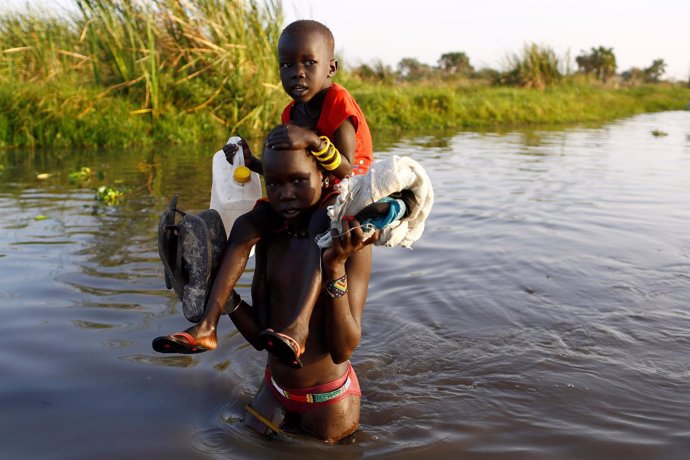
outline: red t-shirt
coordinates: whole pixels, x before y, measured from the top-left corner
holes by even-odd
[[[316,129],[319,135],[324,135],[332,140],[336,130],[348,117],[354,125],[355,131],[355,150],[354,155],[353,174],[363,174],[367,172],[373,160],[373,146],[370,132],[362,111],[350,93],[340,85],[333,83],[326,94]],[[294,105],[294,100],[284,110],[281,117],[282,123],[288,123],[291,118],[291,110]]]

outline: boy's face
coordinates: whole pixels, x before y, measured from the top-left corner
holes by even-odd
[[[281,82],[288,95],[295,101],[304,103],[310,101],[316,94],[330,86],[330,79],[337,70],[337,61],[331,58],[331,54],[326,41],[319,32],[293,32],[281,35],[278,46],[278,54]]]
[[[274,150],[266,147],[263,156],[263,165],[267,196],[274,210],[288,221],[304,218],[306,223],[311,214],[304,213],[318,204],[321,197],[322,176],[312,156],[304,150]]]

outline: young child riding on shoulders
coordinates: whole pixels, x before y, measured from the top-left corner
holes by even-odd
[[[373,148],[370,132],[362,111],[346,89],[331,81],[339,66],[334,56],[334,39],[330,30],[318,21],[300,20],[288,25],[281,34],[278,45],[278,57],[283,88],[293,101],[282,112],[283,125],[274,129],[266,139],[265,145],[267,149],[308,151],[329,175],[326,179],[327,190],[332,192],[334,183],[350,175],[366,173],[373,160]],[[313,237],[329,229],[329,220],[323,208],[312,214],[309,225],[300,236],[309,239],[301,259],[304,270],[299,270],[301,277],[295,285],[297,296],[293,317],[278,330],[265,329],[261,336],[265,347],[292,367],[302,367],[300,356],[304,353],[309,331],[309,323],[314,305],[321,291],[321,253]],[[229,236],[219,273],[226,278],[222,282],[226,300],[243,272],[252,247],[284,225],[286,215],[281,216],[267,203],[262,203],[236,220]],[[217,300],[224,296],[210,295],[203,309],[202,321],[184,332],[194,353],[217,348],[217,324],[225,306]],[[252,154],[246,141],[242,140],[245,162],[250,169],[263,174],[263,163]],[[229,160],[235,155],[237,147],[229,144],[224,150]]]
[[[285,28],[279,40],[278,51],[281,81],[284,89],[293,100],[283,111],[281,117],[283,129],[274,129],[266,140],[266,146],[273,148],[304,148],[310,151],[337,180],[353,174],[364,174],[369,168],[373,160],[373,149],[371,135],[365,118],[359,106],[349,92],[340,85],[330,81],[338,70],[338,63],[334,56],[334,39],[329,29],[318,21],[301,20],[292,23]],[[261,173],[261,162],[249,152],[247,159],[251,168]],[[228,156],[233,155],[235,146],[227,146]],[[331,142],[339,154],[329,151]]]

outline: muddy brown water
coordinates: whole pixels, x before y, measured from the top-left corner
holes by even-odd
[[[266,357],[247,345],[226,318],[221,323],[220,350],[196,356],[162,356],[151,351],[151,338],[185,327],[178,300],[164,286],[155,240],[158,217],[175,191],[183,208],[200,209],[208,205],[211,150],[49,152],[8,151],[0,153],[0,457],[9,459],[232,458],[578,458],[685,459],[690,445],[690,111],[641,115],[597,127],[491,133],[466,132],[390,139],[378,144],[376,156],[410,155],[424,165],[432,180],[438,197],[425,234],[412,250],[377,248],[363,323],[364,336],[352,359],[363,390],[361,429],[345,443],[331,447],[305,437],[269,441],[249,431],[241,422],[243,406],[251,400],[261,378]],[[127,197],[116,207],[95,201],[93,187],[106,183],[127,190]],[[71,183],[66,175],[86,165],[105,174],[85,183]],[[240,293],[248,295],[251,266],[241,280]],[[48,179],[36,179],[38,173],[53,173]]]

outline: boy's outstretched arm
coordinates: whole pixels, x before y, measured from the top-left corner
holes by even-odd
[[[375,238],[364,241],[362,229],[356,220],[343,221],[343,236],[334,236],[333,246],[327,249],[322,256],[323,264],[323,280],[326,292],[331,298],[330,304],[326,310],[326,337],[331,357],[336,364],[346,361],[359,343],[361,336],[361,318],[367,295],[371,271],[372,254],[371,245]]]
[[[216,330],[220,316],[225,312],[225,306],[229,298],[235,295],[234,288],[245,268],[251,249],[261,238],[261,227],[256,223],[264,220],[262,208],[258,207],[236,218],[217,273],[215,277],[206,303],[204,315],[200,323],[195,328],[194,337],[211,337],[215,349],[216,337]],[[241,331],[253,345],[252,341]],[[240,306],[245,306],[243,301]]]

